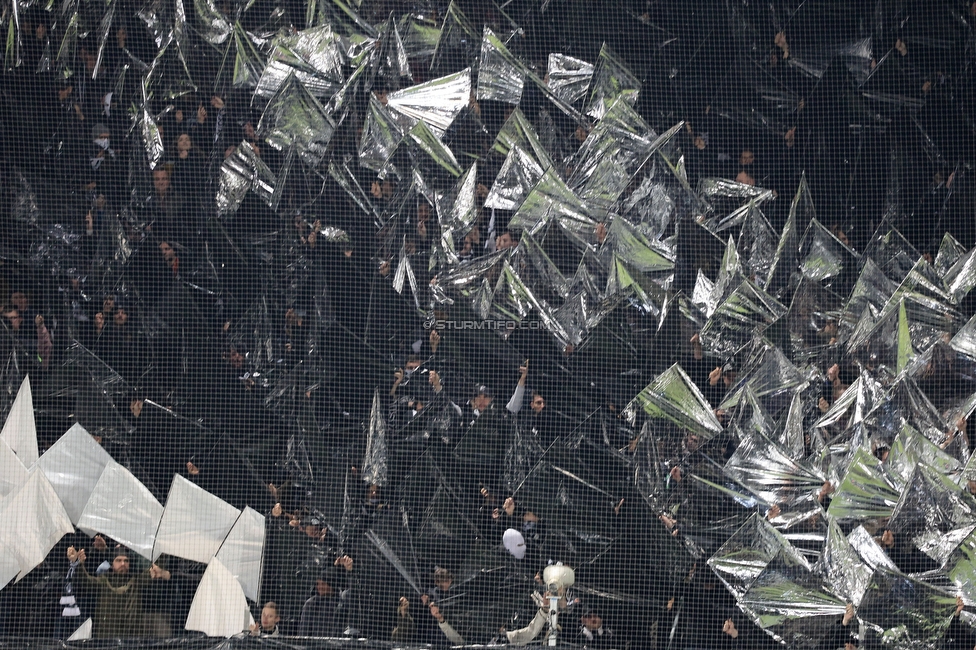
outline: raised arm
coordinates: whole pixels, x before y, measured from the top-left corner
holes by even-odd
[[[520,376],[515,391],[505,408],[510,412],[516,415],[521,409],[523,404],[528,368],[528,359],[525,364],[520,367]]]

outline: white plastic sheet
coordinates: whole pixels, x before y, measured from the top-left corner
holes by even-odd
[[[70,534],[75,531],[55,490],[41,471],[33,471],[24,485],[0,502],[0,540],[6,552],[19,566],[18,581],[43,561],[51,550],[65,534]]]
[[[112,460],[110,456],[80,424],[74,424],[58,441],[41,456],[37,464],[54,488],[62,502],[72,522],[76,525],[104,469]]]
[[[153,559],[164,553],[202,563],[209,563],[240,516],[241,511],[177,474],[173,480],[156,536]]]
[[[0,498],[5,497],[16,490],[25,483],[28,477],[28,472],[26,468],[4,439],[0,439]]]
[[[246,507],[241,514],[214,557],[239,581],[247,599],[257,602],[262,568],[262,560],[265,537],[265,517],[250,507]]]
[[[12,580],[16,577],[20,569],[20,565],[7,550],[3,543],[0,541],[0,589],[2,589]]]
[[[79,528],[108,535],[145,558],[152,559],[153,542],[164,508],[142,483],[126,469],[114,461],[110,461],[102,473],[78,522]]]
[[[246,630],[254,623],[241,585],[231,572],[215,557],[210,563],[195,593],[185,624],[185,630],[198,631],[212,637],[224,637],[229,638]]]
[[[31,389],[29,378],[25,376],[0,435],[0,439],[6,442],[25,466],[29,468],[38,460],[39,453],[37,443]]]
[[[92,635],[92,631],[93,623],[91,618],[89,618],[68,637],[67,641],[72,641],[90,639]]]

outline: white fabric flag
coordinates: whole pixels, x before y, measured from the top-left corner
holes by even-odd
[[[20,488],[26,481],[29,475],[27,469],[3,438],[0,438],[0,498],[4,497]]]
[[[200,631],[211,637],[224,637],[229,638],[249,629],[254,622],[243,591],[235,576],[215,557],[210,563],[196,590],[185,624],[185,630]]]
[[[112,460],[110,456],[81,425],[76,423],[49,449],[39,458],[38,465],[51,483],[61,500],[72,522],[77,524],[92,493],[104,469]]]
[[[30,468],[39,458],[31,390],[29,378],[25,376],[0,435],[0,439],[4,440],[19,458],[26,468]]]
[[[34,470],[22,487],[4,499],[0,506],[0,539],[6,551],[19,565],[18,581],[44,561],[50,551],[64,535],[73,533],[74,529],[66,512],[54,489],[42,472]]]
[[[246,597],[251,600],[257,602],[261,576],[263,548],[265,539],[265,517],[250,507],[246,507],[229,533],[215,556],[239,581]]]
[[[92,635],[92,631],[93,623],[91,618],[88,618],[80,627],[68,637],[67,641],[72,641],[90,639]]]
[[[202,563],[209,563],[240,516],[241,511],[179,475],[175,475],[167,499],[166,505],[157,531],[153,556],[154,560],[164,553]]]
[[[126,469],[114,461],[109,461],[102,473],[78,521],[78,527],[88,532],[97,532],[111,537],[147,559],[153,560],[152,551],[155,536],[164,508],[143,484]]]

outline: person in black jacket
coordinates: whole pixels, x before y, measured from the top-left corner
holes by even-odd
[[[335,566],[323,571],[316,579],[314,595],[306,601],[302,609],[299,636],[328,637],[341,637],[344,629],[342,600],[346,592],[344,585],[346,578],[337,567],[342,566],[345,573],[352,572],[353,560],[347,555],[336,560]]]

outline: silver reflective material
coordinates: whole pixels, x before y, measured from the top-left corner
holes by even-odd
[[[154,169],[162,160],[165,152],[160,131],[157,125],[147,109],[143,109],[140,124],[140,130],[142,138],[143,146],[145,150],[150,169]]]
[[[421,58],[433,56],[442,31],[432,20],[421,18],[416,15],[406,15],[401,20],[397,27],[405,51],[408,57]]]
[[[617,56],[604,44],[602,48],[593,74],[586,111],[587,115],[599,120],[604,116],[609,108],[618,98],[622,98],[631,105],[635,104],[641,88],[641,83]]]
[[[388,163],[394,154],[403,137],[403,131],[399,125],[375,96],[371,95],[359,147],[359,159],[362,166],[377,172],[386,168]]]
[[[538,162],[528,153],[517,144],[512,144],[505,159],[485,200],[484,207],[488,209],[495,208],[501,210],[518,210],[527,195],[540,179],[544,173]]]
[[[804,174],[801,178],[797,191],[791,204],[788,220],[782,230],[770,268],[764,286],[767,290],[776,293],[781,293],[790,282],[798,261],[800,240],[800,232],[805,230],[811,219],[815,218],[815,210],[810,195],[810,191]]]
[[[815,423],[814,427],[827,427],[840,422],[852,425],[862,421],[885,397],[883,387],[868,373],[864,371],[830,407],[824,415]]]
[[[785,405],[785,399],[806,383],[806,377],[790,362],[782,351],[774,346],[767,344],[758,347],[752,354],[746,365],[737,375],[735,383],[730,387],[729,393],[720,408],[730,408],[738,404],[742,391],[747,388],[751,394],[768,405],[779,407]]]
[[[642,408],[651,418],[661,419],[674,424],[681,430],[709,438],[721,433],[723,429],[709,405],[697,387],[679,365],[675,364],[659,376],[639,393],[629,408],[636,407]]]
[[[748,202],[761,203],[774,197],[772,190],[768,190],[763,188],[738,182],[733,180],[718,178],[704,178],[699,181],[697,193],[705,199],[726,198],[733,198]],[[737,216],[722,220],[721,226],[715,230],[723,230],[729,227],[732,221],[742,216]]]
[[[414,146],[420,156],[424,156],[424,160],[418,161],[418,164],[431,164],[445,170],[453,176],[460,176],[463,171],[454,154],[439,138],[437,134],[423,121],[418,121],[405,135]]]
[[[240,144],[233,154],[224,161],[221,167],[219,185],[216,198],[218,214],[224,216],[236,212],[248,191],[253,190],[266,201],[270,202],[276,182],[275,177],[265,163],[259,158],[252,145],[245,141]]]
[[[827,537],[820,560],[816,567],[817,571],[822,574],[826,582],[831,585],[832,591],[842,599],[855,605],[859,605],[868,586],[874,568],[863,561],[857,551],[836,522],[832,521],[828,525]],[[860,527],[856,530],[864,531]]]
[[[953,551],[976,527],[976,500],[966,491],[961,491],[951,478],[923,464],[918,464],[906,484],[900,499],[892,513],[887,527],[897,535],[904,535],[921,551],[941,565],[945,562]]]
[[[889,517],[900,497],[900,492],[894,479],[878,459],[863,449],[857,449],[841,484],[839,485],[828,509],[828,515],[839,522],[852,521]]]
[[[523,230],[535,235],[551,221],[562,219],[580,235],[585,230],[589,231],[589,238],[595,240],[595,230],[596,222],[590,215],[590,208],[576,196],[554,170],[550,168],[543,175],[508,223],[508,228]]]
[[[780,552],[755,579],[739,600],[739,607],[755,621],[757,625],[778,641],[792,647],[802,644],[808,644],[831,634],[838,618],[844,615],[846,603],[831,592],[831,586],[825,583],[818,574],[788,555]]]
[[[971,359],[976,359],[976,315],[974,315],[966,324],[957,331],[950,341],[950,346],[960,354],[965,355]]]
[[[954,595],[934,587],[914,578],[878,568],[874,573],[858,610],[858,617],[865,625],[874,642],[898,648],[931,647],[921,644],[935,644],[941,639],[951,621],[956,605]]]
[[[291,75],[279,88],[262,115],[257,130],[271,146],[279,150],[287,150],[294,148],[297,154],[311,166],[317,166],[326,156],[326,149],[335,129],[335,125],[330,116],[315,98],[295,76]]]
[[[214,46],[224,43],[234,28],[223,14],[218,10],[213,0],[192,0],[197,20],[197,30],[206,41]]]
[[[214,83],[215,90],[220,89],[222,85],[229,85],[234,88],[253,87],[259,85],[266,64],[256,42],[256,38],[245,30],[239,22],[234,24],[232,36],[228,39]],[[280,75],[276,77],[282,81],[286,75]],[[273,89],[268,95],[273,94]]]
[[[547,85],[558,98],[567,104],[573,105],[585,96],[594,72],[594,66],[587,62],[564,54],[550,53],[548,59],[546,81]]]
[[[753,514],[707,561],[708,565],[734,596],[742,598],[775,557],[783,554],[799,567],[809,570],[810,566],[775,528],[758,514]]]
[[[400,87],[400,80],[412,81],[412,77],[407,54],[396,23],[391,14],[373,50],[373,59],[371,63],[374,76],[385,78],[393,88]]]
[[[524,81],[523,67],[498,36],[485,26],[482,39],[476,93],[477,100],[491,100],[517,105],[521,99]]]
[[[815,219],[811,219],[801,243],[799,256],[800,260],[799,271],[807,280],[822,281],[837,277],[847,268],[851,268],[856,265],[858,259],[856,254]]]
[[[459,113],[469,104],[471,93],[471,72],[469,68],[460,72],[388,94],[386,106],[402,128],[409,130],[419,121],[423,121],[438,137],[442,137]]]
[[[383,412],[384,408],[378,390],[375,391],[369,418],[366,440],[366,448],[362,466],[362,480],[369,485],[385,486],[387,482],[387,460],[386,419]]]
[[[340,38],[334,33],[329,24],[288,35],[279,36],[272,40],[272,51],[255,90],[255,95],[266,99],[274,96],[290,74],[294,74],[311,93],[321,100],[330,98],[338,89],[344,81],[342,67],[346,61]]]
[[[824,481],[824,477],[817,472],[794,461],[772,441],[757,433],[747,437],[741,442],[725,466],[725,473],[764,501],[773,504],[785,503],[808,493],[815,493]]]
[[[533,126],[521,111],[516,108],[500,130],[493,146],[494,151],[506,156],[513,145],[517,145],[534,158],[539,168],[545,171],[553,166],[553,162]]]
[[[750,342],[755,335],[760,335],[775,321],[786,313],[786,309],[780,302],[748,280],[743,280],[735,290],[717,307],[700,334],[703,347],[718,356],[729,357]]]
[[[892,571],[897,571],[898,569],[878,542],[863,526],[858,526],[849,534],[848,539],[851,546],[868,567],[871,573],[878,568],[883,568]],[[861,593],[867,590],[867,581]]]
[[[962,301],[976,286],[976,248],[961,255],[943,274],[945,285],[951,293],[953,298],[957,303]],[[940,269],[937,265],[934,270],[938,274]]]
[[[960,243],[950,234],[946,233],[943,237],[939,250],[933,263],[936,272],[945,279],[946,272],[967,252],[964,246]]]
[[[573,161],[573,172],[567,183],[580,197],[602,211],[609,210],[624,192],[633,177],[657,147],[668,141],[676,131],[677,126],[660,138],[644,121],[626,101],[618,100],[611,105],[603,118],[590,132]]]
[[[933,469],[946,476],[954,476],[962,470],[962,464],[938,446],[920,434],[906,422],[902,427],[891,444],[889,456],[887,460],[887,464],[891,472],[899,478],[902,484],[907,483],[915,470],[923,465]]]

